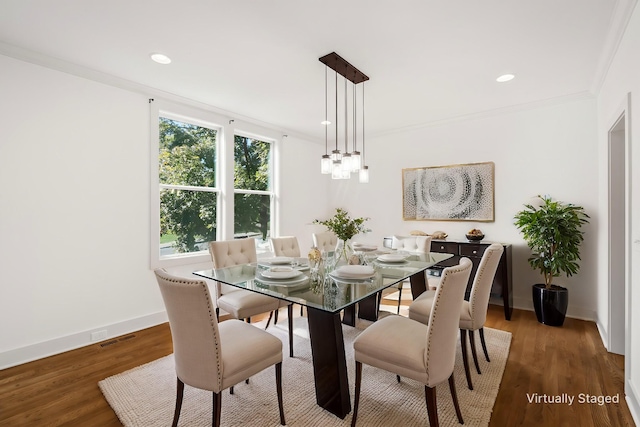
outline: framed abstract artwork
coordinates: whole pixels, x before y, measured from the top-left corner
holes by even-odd
[[[403,220],[442,220],[465,221],[494,221],[494,163],[490,162],[443,166],[402,169],[403,199]]]

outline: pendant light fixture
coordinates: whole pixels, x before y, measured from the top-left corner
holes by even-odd
[[[361,153],[357,149],[357,110],[356,105],[357,93],[356,86],[354,83],[353,88],[353,125],[353,148],[354,150],[351,154],[351,168],[352,172],[359,172],[361,165]]]
[[[327,74],[327,70],[325,67],[325,119],[322,123],[325,127],[325,153],[321,159],[321,174],[330,174],[332,170],[332,162],[331,158],[328,154],[328,126],[332,123],[328,121],[328,99],[327,95],[328,89]]]
[[[365,156],[365,126],[364,103],[364,86],[363,84],[362,97],[362,140],[362,165],[359,171],[359,183],[369,183],[369,170],[367,165],[366,167]]]
[[[363,166],[364,158],[364,88],[362,92],[362,124],[363,128],[362,135],[362,154],[357,148],[357,85],[370,79],[367,76],[334,52],[333,52],[318,59],[326,66],[325,71],[325,119],[322,123],[326,126],[325,133],[325,153],[322,157],[321,170],[323,174],[331,173],[333,179],[349,179],[352,172],[359,172],[360,182],[368,182],[368,168]],[[328,115],[327,108],[328,103],[327,76],[327,67],[335,71],[335,124],[335,148],[329,157],[328,152],[328,126],[332,124],[327,119]],[[344,152],[339,151],[338,94],[338,73],[344,78]],[[353,110],[352,125],[353,133],[352,152],[349,151],[349,105],[347,80],[351,82],[353,86],[352,106]],[[367,180],[362,180],[365,174]]]

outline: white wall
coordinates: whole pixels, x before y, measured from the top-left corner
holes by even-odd
[[[601,212],[606,215],[608,196],[607,182],[608,170],[607,149],[608,143],[607,134],[630,93],[631,109],[626,111],[628,121],[626,131],[630,138],[630,179],[629,183],[631,190],[631,228],[629,237],[630,261],[630,288],[626,292],[627,308],[634,308],[640,306],[640,228],[640,180],[637,168],[633,169],[633,165],[640,165],[640,103],[640,8],[636,6],[622,40],[606,76],[598,97],[598,131],[599,159],[598,164],[600,188],[600,195],[599,203]],[[637,331],[640,327],[640,315],[637,310],[627,310],[627,320],[625,366],[625,389],[627,401],[636,421],[640,422],[640,356],[640,335]],[[598,322],[606,341],[606,331],[608,327],[608,279],[606,267],[608,250],[607,230],[603,227],[600,231],[602,245],[599,252],[600,273],[598,277],[598,295],[599,299]],[[607,219],[603,214],[603,224]]]
[[[150,221],[149,96],[118,88],[0,55],[0,214],[0,365],[0,369],[91,343],[90,332],[107,329],[109,338],[166,321],[164,308],[149,262]],[[301,242],[303,249],[311,244],[310,223],[318,206],[326,206],[328,183],[316,172],[323,147],[291,136],[282,140],[277,159],[289,168],[277,178],[282,195],[278,229],[282,232],[309,237]],[[190,265],[175,270],[187,274],[210,265]],[[309,164],[317,165],[305,180],[297,178],[307,171]]]
[[[359,214],[372,216],[370,223],[373,232],[365,239],[380,242],[385,235],[405,234],[413,230],[432,231],[443,230],[453,239],[464,239],[465,232],[471,228],[479,228],[485,232],[486,240],[513,244],[514,306],[531,310],[531,284],[542,282],[542,278],[530,268],[526,260],[530,253],[520,234],[513,224],[513,215],[538,194],[548,194],[557,199],[584,206],[591,217],[591,223],[584,228],[586,240],[581,250],[582,260],[580,273],[570,278],[558,278],[555,283],[568,286],[570,294],[568,315],[592,320],[596,318],[597,228],[600,224],[597,193],[598,183],[597,169],[596,106],[595,99],[585,99],[531,110],[508,113],[413,130],[370,140],[367,145],[371,179],[367,186],[356,184],[336,190],[346,205]],[[402,221],[402,169],[418,167],[483,162],[495,162],[495,221],[486,223],[451,221]]]

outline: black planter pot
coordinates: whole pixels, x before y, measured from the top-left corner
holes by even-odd
[[[546,289],[545,284],[534,284],[532,288],[533,303],[538,322],[551,326],[562,326],[564,321],[568,305],[568,289],[552,284],[550,289]]]

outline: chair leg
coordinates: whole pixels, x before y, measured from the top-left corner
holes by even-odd
[[[478,374],[481,374],[481,372],[478,361],[477,357],[477,353],[475,343],[474,331],[470,329],[469,334],[469,336],[471,347],[472,354],[475,366]]]
[[[216,318],[219,322],[219,309],[220,308],[216,307]]]
[[[177,382],[176,401],[173,422],[171,427],[177,427],[180,415],[181,408],[183,400],[184,388],[184,384],[178,377]]]
[[[273,316],[273,311],[271,311],[267,323],[265,327],[265,331],[268,328],[270,323]],[[276,320],[274,322],[274,326],[277,320],[277,310],[276,312]]]
[[[356,424],[359,405],[361,385],[362,371],[362,363],[357,361],[356,362],[356,368],[355,389],[354,404],[352,420],[351,427],[355,427]]]
[[[212,426],[214,427],[218,427],[220,426],[221,418],[221,399],[222,393],[215,393],[214,391],[213,395],[213,399],[212,420]]]
[[[485,358],[487,362],[490,362],[490,359],[488,353],[484,336],[484,332],[483,328],[480,328],[479,331],[480,338],[482,347],[484,352]]]
[[[401,378],[400,375],[396,375],[397,382],[399,383],[401,382]]]
[[[435,388],[429,387],[425,385],[425,397],[430,427],[438,427],[439,425],[437,411],[436,392]]]
[[[302,304],[300,307],[300,315],[302,318],[304,313],[303,312],[304,307]]]
[[[457,417],[460,424],[464,424],[463,418],[460,409],[458,401],[456,389],[455,385],[455,381],[453,372],[449,378],[449,386]]]
[[[287,308],[288,314],[288,323],[289,341],[290,357],[294,357],[293,346],[293,304],[289,304]]]
[[[233,395],[234,393],[234,386],[231,386],[230,389],[230,394]]]
[[[465,373],[467,381],[468,387],[471,390],[473,390],[472,380],[470,374],[468,358],[467,353],[467,337],[466,339],[467,331],[464,329],[460,329],[461,350],[462,352],[463,364],[465,369]]]
[[[277,324],[279,311],[277,308],[274,312],[275,312],[274,321],[274,325]]]
[[[286,425],[285,421],[283,405],[282,379],[282,362],[280,362],[275,365],[276,375],[276,379],[277,395],[279,408],[280,418],[280,425]]]
[[[401,300],[402,294],[403,285],[402,282],[399,286],[399,295],[398,302],[397,313],[399,316],[401,304],[402,298]]]

